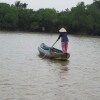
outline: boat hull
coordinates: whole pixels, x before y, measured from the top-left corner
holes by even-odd
[[[65,54],[64,55],[62,51],[55,48],[52,48],[48,46],[43,43],[38,47],[38,50],[41,56],[45,56],[45,58],[51,58],[61,60],[67,60],[70,56],[70,54],[69,53]]]

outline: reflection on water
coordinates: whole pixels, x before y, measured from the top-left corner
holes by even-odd
[[[60,66],[62,70],[63,70],[67,71],[68,69],[67,64],[68,66],[69,60],[64,60],[54,59],[50,58],[52,59],[48,58],[45,57],[44,59],[43,56],[42,56],[39,54],[38,56],[43,60],[50,63],[52,66],[53,62],[54,64]]]
[[[11,33],[7,32],[6,34],[0,32],[0,100],[52,100],[99,100],[100,96],[100,55],[100,38],[96,37],[71,36],[69,36],[69,41],[70,39],[68,51],[71,55],[71,56],[68,61],[61,61],[49,59],[40,59],[42,58],[38,56],[39,53],[37,48],[41,43],[45,43],[50,46],[55,41],[58,36],[59,35],[48,35],[41,33],[43,34],[32,34],[15,33]],[[55,46],[56,48],[61,49],[60,45],[60,41],[58,41]]]
[[[44,61],[49,62],[47,63],[51,66],[53,64],[55,64],[55,66],[59,66],[60,69],[64,71],[68,71],[68,69],[67,65],[69,64],[69,60],[64,60],[52,59],[53,58],[49,59],[51,58],[45,58],[47,57],[43,58],[44,57],[39,54],[38,56],[43,60],[46,60]]]
[[[48,60],[52,65],[54,62],[55,66],[57,66],[55,65],[59,66],[60,69],[65,71],[69,70],[68,69],[69,60],[65,61],[56,60],[52,59],[48,59]]]

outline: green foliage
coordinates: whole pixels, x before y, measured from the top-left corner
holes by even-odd
[[[17,26],[18,19],[17,16],[18,15],[16,10],[10,7],[11,6],[5,3],[1,3],[0,6],[0,28],[3,29],[8,29],[12,30],[16,28]]]
[[[15,3],[15,7],[18,8],[26,9],[27,8],[27,4],[25,3],[21,3],[20,1],[16,1]]]
[[[42,27],[45,27],[45,31],[49,32],[53,31],[54,27],[55,23],[56,25],[57,18],[57,14],[55,9],[39,9],[36,14],[37,14],[36,17],[37,15],[37,19],[35,19],[41,23],[40,26],[42,30]]]
[[[4,3],[0,3],[0,29],[3,30],[15,30],[32,31],[36,31],[43,32],[41,31],[48,32],[58,32],[59,28],[64,27],[66,28],[69,33],[77,33],[77,32],[81,34],[81,33],[85,33],[91,35],[100,35],[100,0],[94,0],[92,4],[89,5],[85,5],[84,2],[81,2],[76,5],[76,7],[72,7],[71,10],[67,9],[64,11],[59,12],[54,9],[50,9],[48,8],[44,9],[40,9],[36,11],[35,11],[31,9],[25,9],[27,8],[27,4],[25,3],[21,3],[20,1],[16,1],[15,4],[16,5],[11,5]]]

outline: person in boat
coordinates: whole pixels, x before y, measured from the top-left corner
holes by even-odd
[[[62,50],[65,55],[67,55],[68,44],[69,40],[67,34],[67,32],[65,28],[61,28],[59,31],[59,33],[60,33],[58,38],[57,41],[61,38],[61,44]]]

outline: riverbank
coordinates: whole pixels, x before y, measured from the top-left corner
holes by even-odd
[[[59,34],[59,32],[57,33],[56,31],[55,33],[51,32],[35,32],[29,31],[31,32],[25,31],[18,31],[20,30],[15,31],[1,30],[0,29],[0,34],[13,33],[11,34],[16,33],[20,34],[19,33],[25,34],[29,33],[27,34],[35,34],[33,33],[38,34],[48,35],[46,34],[50,35],[51,33],[51,35],[55,34]],[[68,35],[71,35],[81,37],[79,36],[91,37],[91,36],[94,37],[98,37],[99,39],[100,35],[87,35],[87,33],[79,33],[81,32],[74,33],[68,32]]]

